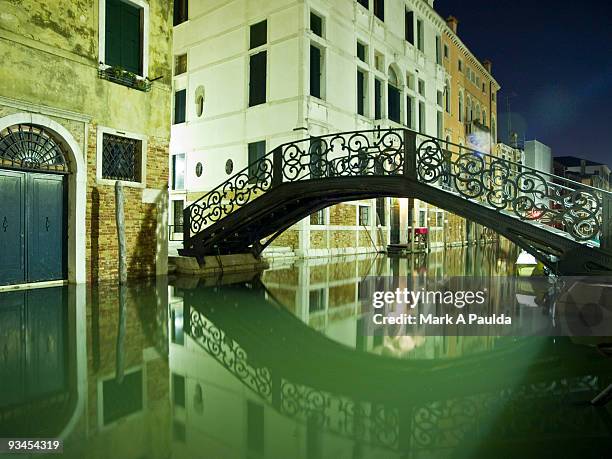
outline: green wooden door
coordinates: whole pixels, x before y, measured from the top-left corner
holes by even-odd
[[[27,272],[28,282],[36,282],[61,279],[65,279],[65,261],[66,221],[64,213],[64,176],[47,174],[28,174],[27,205]]]
[[[0,285],[4,285],[66,279],[66,227],[64,175],[32,173],[0,170]]]
[[[0,170],[0,285],[16,284],[26,282],[25,228],[25,219],[26,207],[25,202],[27,173]]]

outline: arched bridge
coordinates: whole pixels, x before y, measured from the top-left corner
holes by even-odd
[[[488,227],[525,249],[557,273],[568,275],[608,273],[612,270],[612,197],[611,193],[506,160],[405,129],[379,129],[332,134],[307,138],[283,144],[234,175],[184,210],[184,246],[180,251],[181,255],[194,256],[201,260],[207,255],[253,252],[256,256],[281,233],[311,213],[340,202],[389,196],[419,199]]]

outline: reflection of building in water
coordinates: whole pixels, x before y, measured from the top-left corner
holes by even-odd
[[[561,340],[517,340],[467,358],[444,359],[440,356],[424,361],[404,361],[358,352],[319,335],[281,308],[258,282],[202,288],[197,285],[176,287],[172,295],[170,362],[173,385],[173,412],[176,419],[184,420],[184,436],[174,437],[173,454],[178,457],[263,458],[311,458],[350,457],[367,458],[436,457],[441,453],[491,456],[492,448],[507,450],[513,457],[532,449],[534,438],[555,451],[568,435],[584,447],[594,436],[601,440],[609,435],[605,424],[592,409],[587,412],[570,402],[575,398],[586,399],[604,385],[612,372]],[[561,362],[566,364],[561,377],[558,371]]]
[[[515,248],[509,244],[500,244],[438,251],[402,258],[362,256],[309,259],[297,261],[292,267],[265,271],[263,281],[273,297],[302,321],[333,339],[351,347],[382,354],[400,355],[406,358],[434,358],[442,355],[451,356],[490,348],[496,340],[485,336],[481,340],[462,337],[404,336],[405,332],[401,328],[381,327],[369,330],[370,313],[372,309],[370,298],[360,298],[359,287],[360,281],[366,276],[399,276],[402,289],[406,278],[410,279],[411,289],[431,288],[442,283],[450,276],[473,276],[485,279],[492,276],[511,274]],[[488,280],[490,305],[497,305],[498,312],[505,312],[510,300],[502,284]],[[437,312],[423,310],[419,312]]]
[[[85,285],[0,293],[0,350],[0,382],[0,433],[2,437],[60,438],[64,439],[64,456],[78,458],[94,457],[107,458],[166,458],[169,454],[168,364],[156,348],[164,339],[154,339],[153,330],[160,328],[155,313],[161,310],[154,305],[166,305],[166,283],[156,290],[155,285],[128,289],[123,331],[119,330],[120,313],[118,288],[100,286],[98,290],[88,290]],[[124,374],[120,383],[116,377],[117,370]],[[149,305],[146,310],[140,308],[144,304]],[[165,306],[161,311],[165,319]]]

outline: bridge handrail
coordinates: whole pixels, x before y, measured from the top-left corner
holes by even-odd
[[[390,127],[342,132],[307,137],[283,143],[237,172],[184,209],[184,242],[188,244],[192,234],[223,218],[269,189],[282,183],[332,176],[405,175],[431,186],[444,181],[453,182],[454,189],[464,197],[486,200],[499,210],[512,206],[520,208],[514,212],[523,220],[540,220],[548,224],[570,225],[568,233],[576,240],[585,241],[597,235],[600,229],[603,200],[608,209],[612,200],[612,193],[487,153],[408,129]],[[348,154],[328,159],[327,154],[339,151]],[[479,191],[472,196],[464,191],[476,185]],[[512,196],[505,196],[507,186],[511,186]],[[307,142],[311,142],[309,147],[298,147]],[[309,162],[305,164],[301,161],[306,155]],[[550,207],[553,202],[559,207]],[[542,205],[548,199],[548,205]]]

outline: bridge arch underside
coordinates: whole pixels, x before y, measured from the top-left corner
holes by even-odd
[[[305,217],[323,208],[344,202],[382,197],[415,198],[436,206],[487,227],[506,238],[531,254],[554,272],[563,275],[610,274],[612,270],[612,256],[602,250],[596,249],[563,236],[551,232],[528,221],[523,221],[508,214],[465,199],[429,185],[409,180],[401,176],[369,176],[365,177],[342,177],[306,180],[280,184],[225,217],[222,221],[203,230],[192,242],[190,247],[186,247],[181,251],[183,255],[197,256],[203,252],[211,255],[252,252],[257,255],[281,233]]]

